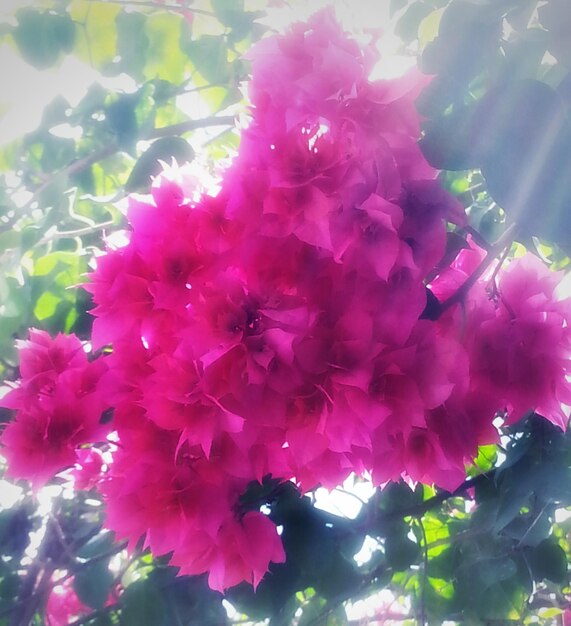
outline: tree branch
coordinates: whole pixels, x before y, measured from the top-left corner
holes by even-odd
[[[35,189],[33,195],[25,206],[30,206],[45,189],[51,185],[56,176],[63,174],[71,176],[84,170],[94,164],[112,155],[120,150],[116,142],[112,142],[97,151],[71,162],[54,174]],[[180,135],[200,128],[204,128],[220,126],[227,126],[233,124],[236,119],[232,116],[210,116],[208,117],[194,120],[190,120],[180,123],[168,126],[152,129],[140,137],[141,140],[150,140],[162,137],[169,136]],[[8,229],[12,226],[7,224],[2,226]]]
[[[169,4],[165,3],[154,2],[151,0],[106,0],[108,3],[117,4],[128,7],[135,7],[139,6],[141,7],[172,10],[179,11],[188,11],[188,12],[209,17],[217,18],[216,14],[207,10],[194,8],[191,4],[185,5],[181,3],[178,4],[174,3]]]
[[[119,609],[118,604],[112,604],[91,612],[91,613],[82,616],[77,619],[69,624],[68,626],[81,626],[90,622],[99,617],[102,617],[113,611]]]
[[[34,248],[58,239],[80,237],[86,235],[95,233],[100,231],[115,224],[114,220],[108,220],[102,223],[67,231],[55,231],[51,233],[46,233],[46,235],[36,243]]]
[[[143,139],[153,139],[167,136],[180,135],[200,128],[222,126],[229,126],[233,124],[235,120],[235,116],[213,116],[196,120],[190,120],[176,124],[164,127],[152,129]]]
[[[460,287],[446,300],[441,305],[441,312],[464,300],[470,290],[490,265],[500,252],[513,241],[515,235],[516,225],[512,223],[492,246],[490,247],[481,263]]]
[[[432,509],[442,504],[449,499],[460,496],[465,497],[466,492],[470,489],[486,483],[494,477],[497,468],[495,468],[464,481],[457,489],[452,492],[444,491],[439,492],[434,496],[418,504],[405,509],[391,511],[380,517],[380,521],[390,521],[407,517],[420,517]]]

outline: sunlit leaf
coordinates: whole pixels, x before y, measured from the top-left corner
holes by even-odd
[[[145,33],[149,43],[147,53],[147,61],[145,67],[145,75],[147,79],[161,79],[176,84],[180,84],[185,77],[188,66],[188,59],[181,49],[180,43],[182,23],[182,18],[178,15],[171,13],[158,13],[147,17],[145,25]]]
[[[77,56],[89,64],[99,69],[104,69],[112,62],[117,53],[117,31],[115,27],[115,21],[121,9],[120,5],[98,0],[72,0],[69,9],[70,16],[79,24],[75,52]]]

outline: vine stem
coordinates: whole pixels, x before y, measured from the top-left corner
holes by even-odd
[[[459,288],[446,300],[441,305],[441,311],[443,312],[452,306],[464,300],[470,290],[491,264],[502,251],[513,242],[516,232],[516,224],[511,224],[492,246],[490,247],[481,263]]]
[[[466,492],[470,489],[492,480],[496,471],[496,467],[473,478],[467,479],[452,492],[446,491],[442,491],[422,502],[404,509],[390,511],[375,518],[375,525],[381,524],[387,522],[408,517],[414,517],[419,518],[429,511],[442,504],[447,500],[456,497],[466,497]],[[367,532],[368,528],[366,527],[360,530]]]
[[[194,8],[189,2],[188,6],[183,3],[178,4],[170,3],[154,2],[151,0],[105,0],[109,3],[130,7],[137,7],[137,6],[149,8],[173,10],[178,11],[184,10],[199,15],[217,18],[216,14],[207,10]]]
[[[428,582],[428,544],[426,531],[422,520],[422,516],[418,516],[417,522],[421,532],[423,546],[423,557],[422,574],[420,596],[420,603],[419,626],[426,626],[427,622],[426,617],[426,589]]]
[[[64,231],[59,231],[55,230],[52,234],[47,234],[33,246],[38,247],[42,245],[58,239],[80,237],[86,235],[95,233],[105,229],[115,224],[114,220],[107,220],[105,222],[88,226],[74,230]]]
[[[234,116],[229,115],[227,116],[212,116],[195,120],[190,120],[169,126],[153,129],[142,138],[145,139],[153,139],[167,136],[178,135],[200,128],[223,126],[230,126],[234,124],[235,120]]]

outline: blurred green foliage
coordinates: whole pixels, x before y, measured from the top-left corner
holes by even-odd
[[[244,509],[268,505],[272,519],[281,527],[288,562],[276,566],[255,592],[245,584],[227,592],[232,611],[224,609],[221,596],[209,590],[203,578],[175,577],[175,571],[138,548],[129,556],[102,527],[102,505],[91,492],[73,498],[55,488],[49,516],[23,483],[13,504],[0,509],[0,626],[44,625],[46,600],[54,582],[72,576],[77,595],[92,612],[73,623],[95,626],[221,625],[269,620],[270,626],[333,626],[370,623],[492,625],[517,624],[561,625],[571,603],[568,564],[571,553],[571,438],[534,415],[502,433],[502,446],[483,446],[465,484],[454,494],[400,484],[390,485],[367,500],[354,520],[316,508],[313,494],[301,497],[290,484],[253,486],[243,499]],[[245,108],[240,85],[249,72],[242,55],[267,29],[257,20],[272,3],[225,0],[197,3],[168,0],[41,0],[19,9],[0,28],[0,41],[38,69],[50,69],[72,55],[107,78],[126,76],[124,91],[107,88],[105,80],[94,82],[75,107],[60,95],[46,105],[39,127],[0,148],[0,375],[9,381],[18,375],[14,342],[31,326],[90,338],[89,295],[74,287],[83,282],[91,260],[105,247],[103,238],[126,227],[121,201],[130,191],[146,192],[162,161],[191,161],[197,154],[210,166],[235,151],[239,137],[233,120]],[[435,76],[417,104],[425,120],[421,146],[432,164],[443,169],[442,182],[462,200],[470,215],[469,231],[485,248],[512,222],[517,222],[517,239],[557,267],[567,267],[571,240],[571,130],[569,119],[571,100],[571,4],[564,0],[390,0],[391,19],[405,54],[415,55],[422,70]],[[361,600],[367,600],[367,619],[353,618]],[[462,245],[451,235],[449,248],[452,254]],[[354,558],[367,545],[367,558]]]

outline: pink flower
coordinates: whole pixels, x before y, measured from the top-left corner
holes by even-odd
[[[20,371],[22,379],[29,380],[38,375],[52,373],[56,375],[63,373],[67,369],[84,366],[87,362],[86,354],[80,341],[75,335],[64,335],[60,333],[53,339],[49,336],[47,332],[35,329],[29,329],[29,339],[18,343],[20,354]]]
[[[15,420],[9,423],[2,434],[3,454],[8,462],[7,476],[28,479],[36,488],[43,486],[53,475],[75,463],[75,450],[80,445],[104,439],[109,427],[100,424],[101,406],[88,396],[77,397],[69,385],[69,377],[63,375],[59,380],[52,397],[44,398],[34,406],[19,412]]]
[[[9,464],[7,475],[30,480],[35,488],[40,487],[54,475],[74,463],[76,448],[81,445],[104,439],[109,427],[100,423],[100,419],[108,404],[100,392],[99,383],[107,369],[103,359],[88,363],[86,354],[80,341],[74,336],[65,337],[59,334],[53,341],[45,332],[32,330],[29,341],[23,342],[19,345],[22,377],[20,384],[2,399],[2,405],[17,409],[16,417],[4,429],[1,439],[4,454]]]
[[[495,317],[480,324],[475,340],[472,358],[472,370],[476,383],[495,394],[507,407],[510,421],[516,421],[530,410],[536,411],[563,429],[567,426],[568,416],[563,412],[561,404],[571,404],[571,392],[567,379],[571,369],[571,346],[569,332],[569,324],[571,313],[571,300],[560,301],[555,298],[554,291],[560,275],[547,269],[537,257],[528,254],[512,262],[499,281],[499,293]]]
[[[207,384],[192,362],[186,362],[163,355],[159,355],[150,362],[155,371],[149,378],[144,390],[143,404],[150,419],[164,429],[183,431],[181,437],[192,445],[200,444],[206,456],[210,454],[213,439],[223,431],[238,432],[242,429],[244,419],[224,408],[220,401],[210,394]]]
[[[369,265],[377,277],[387,280],[398,259],[401,242],[398,235],[398,230],[402,223],[403,215],[401,208],[376,194],[371,194],[358,208],[341,212],[333,226],[334,247],[336,260],[342,261],[348,273],[358,267],[362,271],[363,265]]]
[[[46,617],[48,626],[66,626],[83,616],[88,615],[93,612],[93,609],[82,602],[77,595],[73,587],[74,578],[70,577],[65,579],[62,583],[56,585],[52,588],[48,597],[46,608]],[[107,599],[105,606],[110,606],[116,603],[116,599],[113,591],[111,591]]]
[[[405,477],[454,489],[464,479],[464,463],[473,457],[479,444],[495,440],[492,418],[506,404],[514,420],[531,407],[563,426],[560,403],[569,401],[568,305],[554,300],[552,275],[529,261],[516,262],[501,278],[498,302],[492,302],[481,281],[461,305],[450,307],[436,322],[421,318],[427,306],[426,281],[445,254],[448,222],[465,225],[463,207],[439,186],[435,172],[419,151],[420,120],[413,103],[428,79],[414,72],[396,81],[368,81],[372,57],[344,34],[328,9],[280,36],[262,40],[253,51],[252,120],[216,197],[201,195],[201,183],[175,168],[155,179],[150,197],[129,200],[129,243],[100,257],[87,287],[95,301],[92,341],[96,349],[107,345],[106,356],[89,363],[78,339],[33,332],[22,353],[22,381],[4,400],[18,412],[1,437],[11,473],[40,485],[64,468],[77,463],[76,487],[97,487],[106,500],[108,526],[133,547],[140,541],[188,574],[208,573],[211,587],[222,591],[245,580],[256,586],[272,564],[284,561],[284,552],[275,525],[258,511],[243,512],[240,498],[250,483],[267,477],[295,481],[301,490],[336,486],[352,472],[372,471],[376,484]],[[472,244],[429,285],[440,301],[450,297],[475,269],[482,255]],[[113,407],[113,428],[118,441],[106,470],[95,446],[110,428],[99,423],[103,410]]]
[[[93,324],[92,337],[93,346],[97,349],[119,339],[132,332],[141,334],[141,321],[151,315],[153,308],[152,296],[149,290],[149,285],[155,275],[131,247],[108,252],[108,254],[97,259],[97,270],[90,275],[91,282],[84,287],[93,295],[96,306],[91,312],[96,318]]]
[[[92,609],[84,604],[78,597],[73,588],[73,578],[70,577],[60,584],[53,587],[48,598],[46,609],[46,615],[48,626],[66,626],[75,620],[84,615],[91,613]]]
[[[87,356],[80,341],[76,336],[59,334],[53,340],[47,332],[30,328],[28,340],[17,342],[20,359],[20,369],[21,379],[20,384],[1,399],[0,404],[8,408],[21,409],[36,403],[39,396],[50,396],[53,392],[56,381],[60,375],[70,369],[88,367]]]
[[[73,471],[74,485],[76,489],[83,490],[88,490],[96,487],[103,477],[103,472],[104,462],[102,454],[97,448],[92,447],[90,448],[81,448],[76,450],[76,459],[75,467]]]
[[[221,592],[245,580],[251,583],[256,588],[268,570],[269,562],[280,563],[285,561],[285,554],[275,526],[266,516],[256,512],[248,512],[238,520],[230,520],[221,526],[217,534],[213,537],[203,532],[191,533],[185,543],[188,547],[174,557],[173,564],[180,566],[182,574],[196,574],[208,572],[208,581],[211,588]]]

